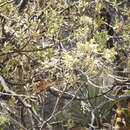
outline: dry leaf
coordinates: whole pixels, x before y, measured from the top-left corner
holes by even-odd
[[[39,93],[47,88],[48,88],[49,85],[52,84],[52,81],[48,79],[44,79],[46,80],[42,80],[40,83],[36,84],[36,89],[32,92],[27,95],[29,96],[33,96],[31,95],[35,94]]]
[[[35,93],[40,92],[47,88],[52,82],[52,81],[48,79],[49,80],[44,80],[37,84],[36,87],[37,87],[35,91],[37,92]]]

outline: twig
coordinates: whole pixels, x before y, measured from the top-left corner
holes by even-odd
[[[18,100],[27,108],[31,111],[36,119],[41,122],[43,121],[41,117],[40,118],[40,114],[39,116],[38,114],[32,106],[31,108],[31,105],[26,102],[26,101],[21,98],[22,97],[17,96]],[[0,75],[0,81],[4,89],[7,93],[11,93],[13,95],[17,95],[14,91],[10,90],[5,81],[3,77]]]
[[[91,111],[92,119],[91,118],[90,130],[91,128],[95,128],[98,127],[94,125],[97,117],[96,115],[97,115],[100,110],[101,112],[101,110],[105,105],[109,103],[113,102],[117,101],[116,102],[126,99],[130,98],[130,96],[128,93],[127,95],[125,94],[120,96],[119,96],[115,98],[112,100],[107,100],[98,105],[96,108]]]
[[[103,96],[108,93],[112,91],[113,89],[113,87],[110,88],[110,89],[103,93],[98,95],[86,98],[81,98],[73,94],[68,92],[64,92],[64,96],[63,94],[61,98],[68,99],[69,100],[73,99],[74,100],[85,101],[95,98]],[[48,90],[52,95],[56,96],[60,95],[58,94],[62,92],[62,91],[57,89],[53,87],[49,87]],[[114,84],[113,86],[115,86]]]
[[[38,49],[28,50],[17,50],[4,53],[1,53],[0,56],[9,55],[17,53],[29,52],[33,52],[42,51],[52,47],[54,47],[54,45],[50,45],[52,46],[46,46],[48,47]]]
[[[3,87],[6,92],[12,94],[13,95],[17,95],[14,91],[10,90],[5,81],[3,77],[0,75],[0,81]],[[18,98],[22,103],[23,105],[24,103],[24,107],[25,105],[28,109],[29,108],[32,106],[30,105],[25,101],[23,101],[21,97],[18,97]]]
[[[97,124],[97,117],[98,119],[97,113],[98,115],[99,109],[100,111],[102,107],[111,102],[110,100],[107,100],[105,101],[100,104],[94,109],[91,111],[91,115],[92,115],[90,127],[89,129],[93,129],[94,127],[94,129],[99,127],[94,125],[96,124],[97,126],[96,122]]]
[[[2,3],[1,5],[0,3],[0,7],[1,7],[7,4],[14,2],[14,0],[10,0],[12,1],[7,1]]]
[[[12,117],[12,115],[14,115],[11,111],[7,106],[6,103],[1,102],[0,105],[1,103],[2,110],[3,108],[5,112],[0,112],[0,114],[2,114],[6,116],[7,117],[17,125],[24,130],[27,130],[22,124]],[[15,118],[17,118],[16,115]]]
[[[13,94],[9,93],[0,92],[1,95],[12,96],[20,97],[24,97],[28,98],[29,96],[22,94],[15,94],[17,93]],[[32,97],[32,96],[31,95],[31,97]]]
[[[12,121],[16,124],[21,128],[24,130],[29,130],[26,128],[20,123],[16,120],[10,116],[8,114],[8,116],[10,119]]]
[[[43,126],[55,116],[55,113],[58,105],[61,98],[64,93],[65,89],[66,91],[67,86],[65,87],[64,88],[62,92],[59,97],[58,97],[54,107],[53,111],[51,115],[47,120],[42,123],[40,130],[42,130]]]

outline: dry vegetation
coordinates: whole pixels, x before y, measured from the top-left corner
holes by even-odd
[[[0,129],[3,130],[89,130],[129,130],[130,128],[130,89],[129,91],[130,83],[130,0],[0,0]]]

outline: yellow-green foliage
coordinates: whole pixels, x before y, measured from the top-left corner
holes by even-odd
[[[103,95],[102,94],[111,87],[108,82],[108,87],[104,86],[104,80],[111,78],[118,82],[128,80],[127,76],[122,77],[119,73],[119,68],[123,74],[129,72],[130,60],[129,52],[130,48],[130,39],[129,35],[130,31],[130,25],[129,21],[130,15],[130,10],[125,3],[114,0],[109,1],[99,0],[92,1],[86,0],[30,0],[20,12],[20,5],[15,3],[15,1],[0,0],[0,75],[2,75],[10,89],[19,94],[23,94],[21,98],[31,104],[35,110],[33,113],[27,108],[20,103],[15,96],[10,96],[10,98],[15,98],[16,100],[12,109],[17,112],[12,112],[22,119],[21,115],[22,111],[26,116],[30,115],[32,126],[41,123],[34,114],[38,113],[42,118],[44,106],[45,99],[50,93],[42,91],[41,93],[36,94],[34,99],[23,97],[36,88],[36,81],[41,81],[45,79],[53,79],[54,81],[53,87],[59,88],[64,91],[70,92],[70,88],[72,94],[86,100],[83,102],[87,105],[86,117],[89,118],[91,110],[104,101]],[[100,16],[102,8],[106,8],[111,17],[111,21],[109,25],[104,20],[104,18]],[[0,115],[0,123],[7,123],[7,117],[3,115]],[[113,40],[113,47],[108,47],[107,43],[110,38]],[[99,115],[102,121],[109,116],[105,113],[103,118]],[[108,34],[108,30],[113,29],[114,33],[113,35]],[[0,83],[0,88],[1,92],[5,92],[3,87]],[[88,102],[87,98],[97,96],[96,98],[92,98]],[[106,111],[110,111],[110,104],[109,108],[105,107]],[[111,119],[109,119],[104,121],[110,123]],[[58,96],[65,93],[59,92]],[[87,122],[90,126],[90,118]],[[68,120],[68,124],[71,125],[71,124]],[[40,127],[37,125],[36,129]],[[104,97],[109,100],[109,95],[108,98]],[[73,98],[71,97],[67,101]],[[57,105],[55,109],[58,109]],[[107,24],[107,29],[105,28]],[[7,99],[7,104],[9,103]],[[22,122],[24,126],[24,121]],[[112,90],[113,94],[115,94]],[[26,127],[31,129],[30,127]]]

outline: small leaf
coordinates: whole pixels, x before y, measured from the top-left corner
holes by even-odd
[[[52,81],[48,79],[49,80],[44,80],[39,83],[38,83],[36,87],[37,87],[35,91],[37,92],[42,91],[48,87],[52,82]]]
[[[48,79],[44,80],[41,81],[41,82],[36,85],[36,89],[30,93],[29,92],[28,96],[33,96],[31,95],[35,94],[39,93],[47,88],[48,88],[49,85],[52,84],[52,81]]]

